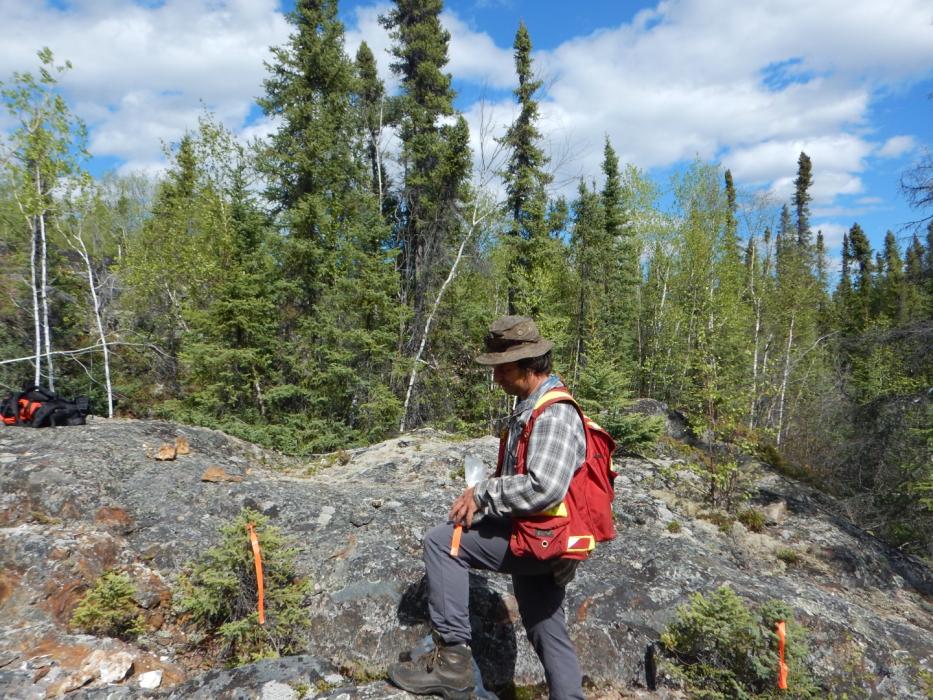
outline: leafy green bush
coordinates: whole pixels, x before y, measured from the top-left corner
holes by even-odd
[[[771,601],[751,611],[728,586],[722,586],[707,597],[695,593],[689,604],[679,608],[675,619],[661,636],[661,645],[675,664],[671,672],[683,680],[690,697],[705,700],[746,700],[776,698],[802,700],[818,697],[815,685],[804,662],[808,652],[804,629],[794,621],[789,606],[779,601]],[[785,661],[788,666],[788,690],[777,690],[778,646],[775,623],[780,620],[786,621]]]
[[[675,534],[682,532],[682,526],[680,522],[675,520],[676,521],[671,521],[666,525],[667,529],[670,533]]]
[[[77,606],[71,618],[71,625],[77,629],[91,634],[111,636],[130,640],[145,631],[143,619],[133,598],[135,588],[128,574],[110,571],[103,574]]]
[[[221,527],[222,543],[206,551],[200,562],[189,565],[190,571],[181,577],[178,607],[200,628],[210,633],[216,633],[225,644],[222,654],[233,667],[264,658],[301,652],[305,649],[304,635],[309,625],[303,604],[310,591],[310,583],[297,575],[294,564],[296,550],[292,548],[277,528],[268,524],[266,516],[245,508],[236,519]],[[262,555],[266,621],[264,625],[259,624],[257,607],[258,597],[254,558],[246,527],[249,522],[254,524]]]

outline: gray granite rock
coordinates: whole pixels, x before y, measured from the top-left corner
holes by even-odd
[[[458,471],[468,451],[493,466],[497,445],[492,437],[458,443],[428,429],[349,453],[350,459],[297,462],[214,431],[162,422],[94,419],[84,426],[51,430],[5,429],[3,452],[16,458],[0,466],[0,661],[0,696],[42,697],[76,670],[101,641],[67,631],[66,624],[78,600],[103,570],[121,568],[146,585],[139,597],[153,630],[134,645],[105,640],[107,648],[132,654],[137,670],[164,669],[161,688],[143,692],[133,673],[120,685],[103,686],[95,679],[68,697],[260,698],[268,683],[316,687],[317,697],[375,698],[408,697],[379,681],[332,686],[326,677],[377,678],[401,651],[413,647],[428,631],[420,538],[441,519],[463,487]],[[781,598],[811,631],[811,669],[828,691],[881,698],[924,698],[920,671],[933,669],[933,573],[919,561],[889,548],[839,515],[832,499],[759,466],[750,489],[756,507],[785,503],[787,509],[758,535],[737,527],[725,532],[702,519],[688,471],[675,459],[655,463],[631,458],[623,462],[616,502],[619,536],[582,565],[568,588],[567,615],[585,674],[596,686],[634,695],[643,693],[645,651],[693,592],[709,592],[725,582],[750,603]],[[245,503],[255,504],[297,542],[299,567],[315,584],[306,610],[311,622],[307,656],[257,663],[239,669],[199,672],[186,654],[193,640],[174,615],[160,583],[173,584],[182,566],[219,540],[218,526],[235,516]],[[476,572],[470,580],[475,655],[487,687],[542,682],[540,664],[524,638],[508,578]],[[152,459],[153,450],[181,435],[188,439],[192,453],[164,462]],[[241,482],[203,482],[200,477],[210,465],[244,477]],[[799,563],[790,567],[775,555],[783,548],[799,553]],[[675,535],[667,527],[675,519],[683,528]]]

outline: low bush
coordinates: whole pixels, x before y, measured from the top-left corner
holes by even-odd
[[[790,566],[796,565],[800,562],[801,558],[800,554],[796,550],[789,548],[780,548],[775,553],[776,558],[784,562]]]
[[[180,580],[179,610],[189,615],[192,622],[200,629],[217,636],[225,643],[220,655],[233,667],[264,658],[299,653],[305,649],[305,637],[309,624],[303,605],[310,592],[310,583],[297,575],[294,564],[296,550],[292,548],[277,528],[268,524],[268,518],[246,508],[235,520],[221,527],[221,543],[205,552],[201,560],[189,566],[189,570]],[[253,523],[260,544],[265,595],[265,625],[259,625],[257,606],[258,597],[254,558],[246,527],[248,523]]]
[[[737,515],[737,520],[745,526],[750,532],[760,533],[764,530],[765,524],[765,517],[763,512],[757,509],[750,508],[740,511]]]
[[[675,618],[661,636],[661,645],[673,664],[672,673],[684,682],[689,697],[701,700],[761,700],[780,697],[789,700],[806,700],[819,697],[814,683],[804,662],[808,652],[804,628],[794,621],[789,606],[779,601],[772,601],[751,610],[727,585],[707,595],[695,594],[689,604],[679,608]],[[777,689],[778,650],[776,624],[780,619],[786,622],[785,662],[788,666],[788,690]]]
[[[128,574],[111,571],[103,574],[77,606],[71,618],[71,625],[78,630],[91,634],[129,639],[135,638],[146,629],[140,611],[133,599],[135,588]]]

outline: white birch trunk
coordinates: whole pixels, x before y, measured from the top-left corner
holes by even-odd
[[[41,304],[44,344],[49,390],[54,391],[55,387],[51,345],[49,316],[48,281],[47,242],[45,226],[45,217],[44,212],[39,215],[39,223],[41,242]]]
[[[478,224],[474,217],[474,221],[469,228],[460,245],[458,252],[447,277],[441,286],[435,299],[430,312],[425,322],[424,329],[418,349],[414,358],[403,405],[402,416],[399,427],[399,432],[404,432],[406,426],[409,407],[418,372],[420,362],[425,348],[432,323],[435,315],[446,289],[454,278],[466,245]]]
[[[788,337],[784,367],[781,385],[778,407],[777,429],[776,444],[780,448],[782,438],[784,414],[784,409],[787,385],[791,366],[791,357],[795,319],[792,314],[788,332]]]
[[[32,240],[30,266],[31,270],[31,282],[33,303],[34,337],[34,385],[38,386],[41,380],[42,348],[42,334],[40,316],[39,288],[36,261],[38,253],[38,239],[39,235],[38,216],[32,219]]]
[[[89,288],[92,300],[94,315],[99,335],[104,364],[105,384],[108,406],[108,418],[113,418],[113,396],[109,360],[109,349],[102,320],[101,306],[94,281],[94,277],[89,255],[82,238],[79,233],[75,237],[80,246],[80,253],[86,266]]]

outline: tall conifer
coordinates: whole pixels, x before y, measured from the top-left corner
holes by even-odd
[[[439,23],[443,0],[396,0],[395,5],[381,20],[393,40],[392,53],[396,59],[391,68],[401,80],[402,92],[398,100],[402,167],[404,174],[400,195],[400,214],[395,233],[399,248],[403,298],[411,310],[412,322],[403,341],[410,353],[419,344],[432,289],[438,286],[446,273],[447,263],[459,229],[458,208],[465,194],[464,185],[470,166],[467,124],[461,115],[452,123],[444,119],[454,115],[451,75],[445,72],[450,34]]]
[[[535,95],[541,86],[541,81],[534,78],[532,70],[531,39],[525,25],[520,23],[513,45],[518,85],[514,92],[519,105],[519,113],[501,141],[509,152],[509,160],[503,176],[507,193],[507,207],[511,217],[508,240],[510,251],[508,274],[508,313],[533,313],[537,311],[528,307],[527,289],[534,279],[531,251],[543,244],[543,238],[546,234],[547,186],[552,179],[544,169],[549,161],[538,144],[541,138],[537,125],[538,105]]]
[[[795,192],[793,200],[796,211],[796,221],[797,243],[805,249],[809,249],[811,242],[810,224],[809,220],[810,214],[809,204],[812,199],[809,190],[813,183],[811,158],[805,153],[801,152],[798,159],[798,167],[797,176],[794,182]]]
[[[393,267],[394,257],[377,198],[372,191],[372,172],[360,142],[354,102],[357,83],[354,67],[344,50],[344,29],[337,17],[337,0],[300,0],[288,18],[294,29],[286,45],[274,49],[261,107],[282,121],[265,155],[264,167],[271,183],[268,196],[277,206],[289,235],[283,242],[283,269],[291,303],[283,308],[289,363],[286,386],[279,391],[280,413],[291,417],[289,427],[304,449],[326,449],[386,433],[397,418],[399,403],[386,386],[392,377],[394,340],[399,318]]]

